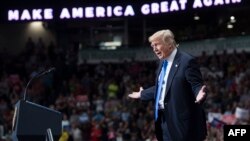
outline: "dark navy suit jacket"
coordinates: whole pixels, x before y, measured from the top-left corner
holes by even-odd
[[[190,55],[186,53],[182,52],[178,49],[170,70],[166,86],[166,95],[164,101],[164,108],[165,106],[164,112],[166,119],[171,138],[174,141],[200,141],[204,140],[207,134],[206,125],[206,118],[201,104],[196,104],[195,101],[197,95],[203,84],[202,76],[200,71],[199,66],[195,60],[195,58]],[[155,100],[157,87],[157,81],[162,63],[161,61],[158,70],[158,74],[156,77],[156,81],[155,86],[148,88],[143,90],[141,94],[141,100]],[[156,130],[156,135],[160,132]]]

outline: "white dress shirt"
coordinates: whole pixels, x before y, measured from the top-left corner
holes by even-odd
[[[165,75],[163,80],[162,89],[159,101],[159,109],[164,109],[164,101],[166,93],[165,94],[167,81],[171,67],[173,63],[175,56],[177,52],[177,51],[176,47],[172,52],[169,57],[166,58],[167,62],[168,60],[168,64],[167,66]]]

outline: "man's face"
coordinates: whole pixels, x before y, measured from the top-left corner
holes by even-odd
[[[169,44],[165,44],[163,41],[159,40],[154,40],[151,42],[151,46],[155,54],[156,54],[159,59],[164,59],[170,55],[172,51],[171,49],[171,45]]]

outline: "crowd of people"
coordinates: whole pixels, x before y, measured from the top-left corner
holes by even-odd
[[[121,63],[108,63],[102,62],[98,64],[77,63],[78,49],[73,46],[64,49],[57,46],[52,43],[48,46],[44,45],[42,39],[36,44],[30,39],[24,51],[18,55],[10,57],[6,52],[1,53],[0,57],[0,131],[1,140],[11,140],[10,137],[12,130],[12,120],[15,103],[22,98],[27,82],[36,74],[51,67],[55,67],[56,71],[45,76],[33,82],[31,87],[27,88],[27,100],[61,111],[63,118],[62,124],[63,132],[60,141],[80,141],[84,140],[95,141],[152,141],[156,140],[154,132],[153,103],[146,103],[128,98],[129,93],[139,88],[138,83],[145,88],[155,83],[155,73],[157,65],[152,61],[149,62],[125,61]],[[220,54],[215,51],[212,55],[208,55],[204,52],[198,59],[203,77],[208,90],[207,100],[204,105],[207,115],[207,122],[208,132],[207,141],[223,140],[223,125],[228,124],[250,124],[250,119],[245,119],[235,114],[237,108],[246,109],[249,115],[250,107],[250,56],[249,52],[236,50],[230,54],[225,50]],[[226,115],[230,115],[230,120],[220,118]]]

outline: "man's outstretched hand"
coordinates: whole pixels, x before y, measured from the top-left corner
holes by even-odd
[[[206,85],[203,85],[198,94],[196,98],[196,99],[195,103],[201,103],[206,97],[206,92],[205,91]]]
[[[141,97],[141,92],[143,89],[141,86],[140,89],[138,92],[132,92],[132,93],[127,96],[131,98],[137,99]]]

